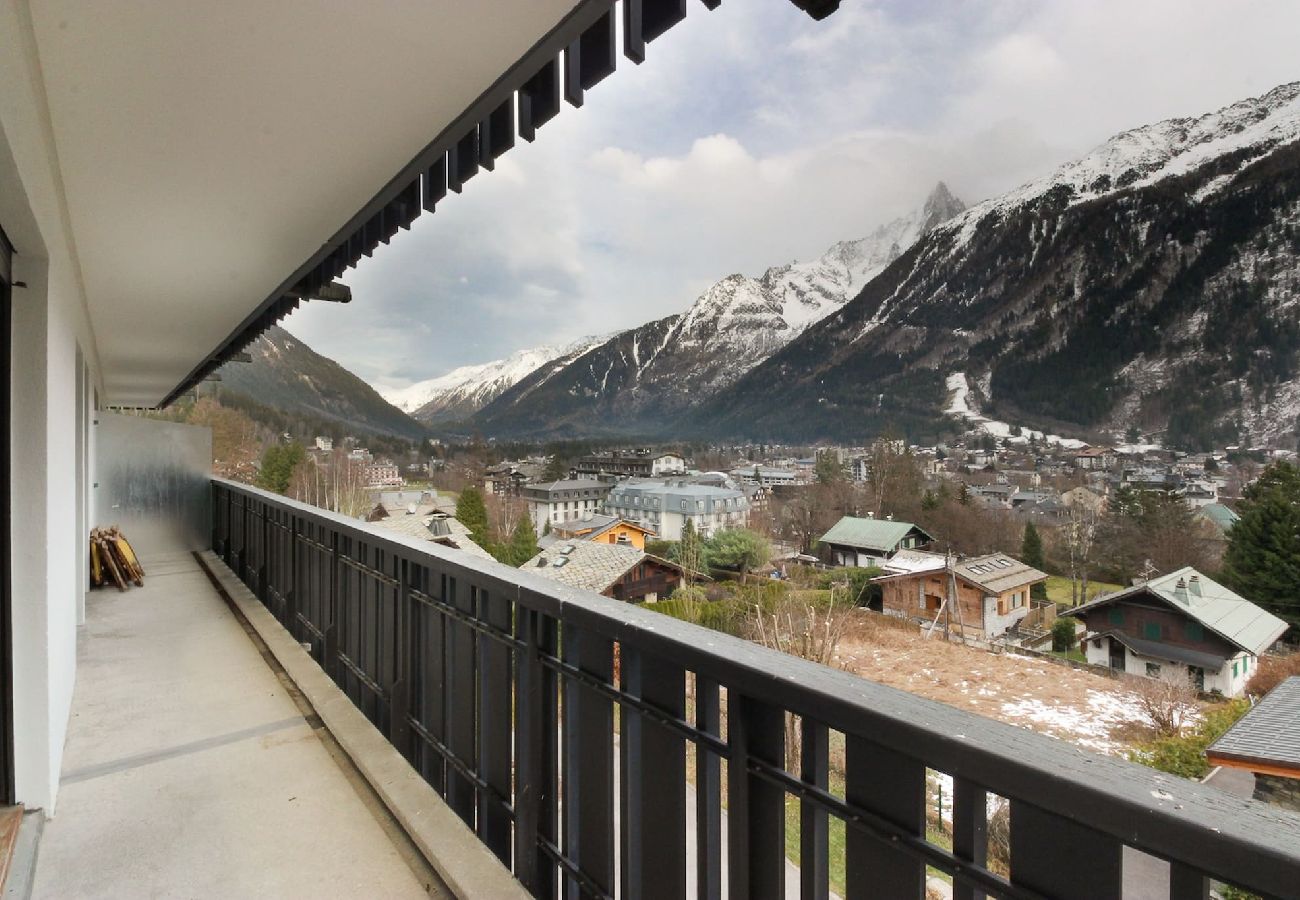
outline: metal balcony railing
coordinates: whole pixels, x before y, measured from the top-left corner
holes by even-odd
[[[784,897],[787,798],[798,803],[798,860],[803,898],[828,896],[831,819],[844,821],[846,898],[920,898],[928,868],[951,875],[955,897],[1121,898],[1125,846],[1170,861],[1170,898],[1206,898],[1211,877],[1275,898],[1300,896],[1300,817],[978,716],[657,614],[395,534],[236,483],[213,481],[213,548],[368,717],[528,889],[538,897],[685,897],[689,860],[699,897],[720,897],[747,898]],[[925,796],[929,769],[953,777],[951,849],[927,837]],[[989,793],[1010,801],[1009,876],[997,875],[985,861]],[[800,758],[791,772],[785,764],[786,715],[799,716]],[[843,784],[830,780],[831,748],[843,735]],[[688,829],[688,791],[694,792],[694,825]],[[695,748],[688,787],[688,744]]]

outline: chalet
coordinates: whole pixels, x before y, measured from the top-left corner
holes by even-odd
[[[1228,697],[1240,696],[1258,657],[1288,630],[1285,622],[1188,566],[1169,574],[1099,598],[1070,613],[1084,622],[1087,630],[1082,646],[1089,662],[1122,672],[1169,680],[1189,679],[1199,690],[1216,691]]]
[[[1094,470],[1108,470],[1115,464],[1116,454],[1113,449],[1105,447],[1089,447],[1078,451],[1074,458],[1075,468]]]
[[[931,545],[933,538],[918,526],[911,523],[886,519],[862,518],[844,516],[819,539],[831,565],[864,567],[882,566],[899,551],[925,549]]]
[[[613,516],[597,513],[588,515],[581,519],[563,522],[553,525],[550,536],[552,543],[570,541],[584,541],[631,546],[639,550],[644,550],[646,539],[654,537],[655,532],[638,524]]]
[[[978,557],[947,561],[939,554],[925,554],[933,559],[929,566],[895,574],[885,574],[873,580],[882,587],[882,611],[895,615],[932,621],[939,615],[945,598],[955,599],[946,618],[951,627],[960,626],[968,636],[991,640],[1017,628],[1033,609],[1030,595],[1032,586],[1046,581],[1046,574],[1005,554],[997,553]]]
[[[519,567],[539,576],[576,588],[591,591],[625,602],[642,603],[666,599],[682,581],[683,570],[680,566],[628,545],[575,541],[553,545]],[[701,580],[709,579],[697,576]]]
[[[1254,776],[1253,798],[1300,812],[1300,676],[1293,676],[1283,681],[1212,744],[1206,751],[1207,761],[1212,765],[1248,771]]]

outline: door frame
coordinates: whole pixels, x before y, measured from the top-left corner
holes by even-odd
[[[15,803],[13,701],[11,572],[11,514],[10,481],[12,305],[11,297],[13,248],[0,226],[0,806]]]

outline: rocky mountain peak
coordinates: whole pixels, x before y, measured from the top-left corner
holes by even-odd
[[[920,230],[922,234],[927,233],[940,224],[964,212],[967,207],[962,201],[952,194],[945,182],[939,181],[926,200],[921,210]]]

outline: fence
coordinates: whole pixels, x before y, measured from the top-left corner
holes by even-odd
[[[765,899],[785,896],[787,801],[797,804],[799,878],[803,898],[828,897],[831,818],[845,822],[844,893],[846,898],[921,897],[928,868],[952,876],[955,897],[1120,897],[1125,845],[1171,861],[1170,898],[1205,898],[1210,875],[1270,896],[1293,896],[1300,881],[1300,817],[1118,761],[663,616],[357,522],[233,482],[213,481],[213,548],[364,712],[528,889],[537,897],[685,897],[690,879],[699,897],[731,897]],[[952,849],[926,839],[927,771],[953,776]],[[1010,800],[1010,876],[995,873],[986,862],[987,798],[991,792]],[[785,768],[785,724],[787,714],[799,716],[799,765]],[[830,783],[830,734],[844,735],[843,785]],[[693,827],[687,827],[688,793],[694,794]],[[688,781],[688,746],[693,748],[693,779]]]

